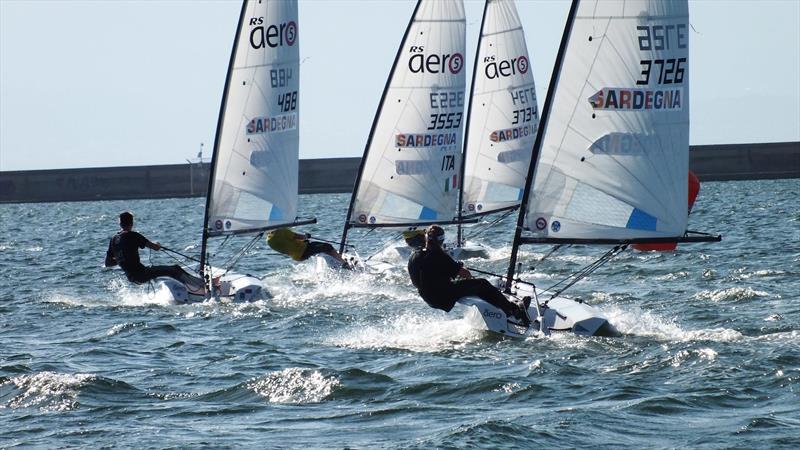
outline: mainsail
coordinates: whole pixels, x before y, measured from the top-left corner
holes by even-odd
[[[465,98],[465,16],[462,0],[419,0],[395,59],[368,139],[346,221],[342,242],[342,248],[346,240],[347,229],[354,226],[392,226],[451,222],[456,218],[460,179],[463,118]]]
[[[523,225],[543,242],[632,240],[684,236],[687,224],[687,179],[689,155],[689,26],[687,1],[628,0],[623,2],[590,0],[574,2],[551,85],[537,150],[538,154]]]
[[[465,142],[465,170],[462,215],[484,214],[517,207],[521,201],[539,121],[537,102],[531,64],[528,54],[522,25],[512,0],[488,0],[485,5],[484,13],[473,75]]]
[[[297,216],[299,139],[299,68],[298,9],[296,0],[274,1],[246,0],[243,4],[229,68],[216,135],[203,236],[255,233],[293,222]]]

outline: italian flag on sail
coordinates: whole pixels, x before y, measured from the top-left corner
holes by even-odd
[[[444,180],[444,191],[448,193],[452,186],[453,189],[457,188],[458,184],[457,179],[458,181],[458,176],[453,174],[452,178],[448,178]]]

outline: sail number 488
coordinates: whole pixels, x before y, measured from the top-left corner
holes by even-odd
[[[278,99],[278,104],[281,112],[285,112],[292,111],[296,109],[297,101],[297,91],[294,91],[283,94],[279,94]]]

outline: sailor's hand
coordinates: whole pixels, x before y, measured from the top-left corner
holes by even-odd
[[[468,269],[462,267],[459,269],[458,276],[461,278],[466,279],[470,279],[473,277],[472,276]]]
[[[152,248],[157,251],[161,250],[161,246],[160,243],[156,242],[154,243]]]

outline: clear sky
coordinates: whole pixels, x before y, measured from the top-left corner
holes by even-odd
[[[0,0],[0,170],[22,170],[182,163],[195,156],[204,142],[204,156],[210,156],[223,86],[241,2],[225,0]],[[691,144],[703,144],[800,141],[800,0],[698,0],[689,2],[691,33]],[[301,158],[361,156],[377,105],[401,38],[415,4],[414,0],[300,0],[299,37],[301,57]],[[517,5],[526,33],[540,104],[544,98],[569,5],[565,0],[517,0]],[[473,57],[484,2],[466,0],[468,61]]]

